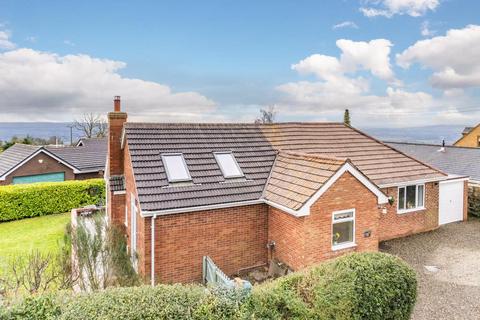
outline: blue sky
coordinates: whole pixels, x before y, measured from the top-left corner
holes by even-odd
[[[449,41],[456,44],[462,35],[443,41],[444,55],[454,55],[472,44],[475,51],[480,46],[477,28],[468,30],[468,25],[480,25],[480,3],[476,1],[446,0],[322,1],[21,1],[4,1],[0,2],[0,32],[7,33],[9,45],[0,50],[7,62],[0,61],[0,70],[15,73],[17,78],[0,79],[0,91],[6,92],[7,99],[0,101],[0,113],[6,121],[25,120],[65,121],[83,112],[108,111],[112,94],[122,95],[129,112],[140,120],[171,121],[252,121],[263,106],[275,105],[280,120],[339,120],[343,109],[342,104],[349,107],[362,125],[383,118],[395,126],[403,126],[446,122],[467,123],[479,101],[477,74],[465,70],[454,57],[440,65],[433,65],[429,62],[442,53],[433,51],[429,57],[422,57],[418,49],[404,59],[403,67],[398,65],[395,57],[420,41],[443,37],[451,30],[468,33],[471,38],[449,54]],[[341,71],[326,76],[321,60],[300,70],[291,67],[316,54],[341,60],[342,51],[336,43],[341,39],[352,41],[346,44],[350,57],[348,66],[342,61]],[[151,93],[148,89],[128,90],[133,84],[105,80],[98,68],[107,73],[109,78],[136,79],[147,84],[156,83],[169,90],[162,95]],[[382,68],[365,62],[369,55],[388,47],[389,76],[374,75],[372,70]],[[460,85],[445,84],[446,80],[442,78],[441,84],[432,85],[432,74],[451,69],[461,77],[471,79]],[[386,40],[360,57],[355,57],[360,42],[368,43],[376,39]],[[37,78],[30,86],[2,87],[1,82],[20,83],[22,74],[27,79]],[[91,59],[122,63],[113,67],[92,66]],[[71,55],[91,60],[68,64],[62,58]],[[395,104],[405,93],[410,94],[404,101],[413,101],[408,107]],[[75,79],[76,67],[84,70],[83,81]],[[45,61],[50,67],[38,66],[48,55],[56,61]],[[97,86],[105,95],[105,101],[95,89],[95,81],[103,82]],[[57,84],[45,75],[64,79]],[[22,57],[23,68],[19,67],[15,54]],[[352,91],[336,90],[353,84]],[[90,67],[92,83],[85,83]],[[336,104],[336,98],[350,97]],[[11,96],[27,96],[20,100]],[[38,83],[46,84],[34,90]],[[317,87],[322,83],[328,83],[326,87]],[[384,110],[379,116],[377,108]],[[181,96],[170,97],[178,92]]]

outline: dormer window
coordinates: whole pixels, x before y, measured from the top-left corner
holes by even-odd
[[[244,176],[244,175],[231,151],[226,151],[224,152],[214,152],[215,158],[221,170],[224,177],[227,178],[239,178]]]
[[[179,153],[173,153],[169,154],[162,154],[162,161],[164,165],[167,177],[170,183],[191,181],[192,179],[188,170],[183,154]]]

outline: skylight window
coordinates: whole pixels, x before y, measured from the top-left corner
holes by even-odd
[[[232,153],[230,152],[215,152],[214,155],[224,177],[227,178],[234,178],[243,177],[244,175],[239,166]]]
[[[183,154],[179,153],[173,154],[162,154],[162,160],[166,171],[167,177],[169,182],[180,182],[191,181],[192,179],[189,173],[186,163],[184,159]]]

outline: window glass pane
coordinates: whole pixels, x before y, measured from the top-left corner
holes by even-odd
[[[217,163],[218,163],[225,178],[236,177],[240,177],[244,176],[238,165],[232,153],[214,153]]]
[[[412,209],[416,207],[416,186],[414,185],[410,186],[407,186],[406,189],[406,209]]]
[[[423,201],[424,199],[424,187],[423,185],[419,185],[418,188],[418,199],[417,203],[419,207],[423,207],[424,205]]]
[[[398,207],[401,210],[405,209],[405,188],[403,187],[401,188],[399,188],[399,192]]]
[[[173,182],[176,181],[187,181],[191,180],[188,170],[186,166],[182,155],[163,155],[162,157],[167,175],[169,181]]]
[[[344,243],[353,242],[353,221],[345,221],[347,222],[342,222],[334,223],[333,226],[333,245],[336,245]]]

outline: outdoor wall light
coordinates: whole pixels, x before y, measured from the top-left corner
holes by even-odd
[[[39,159],[38,161],[41,165],[42,164],[44,160],[43,159]]]

